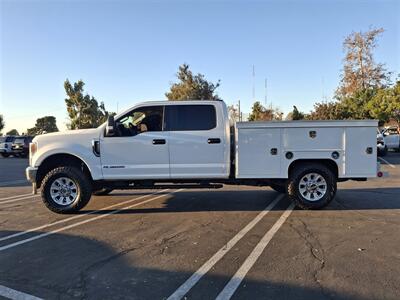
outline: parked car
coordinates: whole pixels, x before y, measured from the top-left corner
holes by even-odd
[[[376,135],[377,121],[371,120],[345,121],[298,121],[240,122],[230,127],[227,107],[223,101],[165,101],[141,103],[116,116],[110,116],[107,122],[94,129],[76,130],[63,133],[52,133],[36,136],[30,146],[30,165],[26,170],[26,176],[33,184],[34,193],[40,186],[42,200],[49,210],[59,213],[68,213],[80,210],[89,202],[92,193],[106,194],[115,189],[170,188],[219,188],[224,184],[270,186],[277,191],[285,193],[299,207],[305,209],[319,209],[329,204],[335,196],[338,182],[349,180],[364,181],[370,178],[383,176],[377,161]]]
[[[393,149],[397,151],[400,151],[400,133],[398,127],[392,126],[393,127],[389,127],[382,130],[382,134],[385,140],[385,144],[386,142],[387,149]]]
[[[0,136],[0,154],[4,157],[9,157],[12,153],[12,144],[14,140],[14,136]]]
[[[378,128],[377,131],[377,144],[378,156],[386,156],[388,151],[385,139],[385,137]]]
[[[29,145],[33,138],[34,137],[28,136],[19,136],[18,138],[17,136],[12,144],[12,154],[17,157],[19,156],[22,157],[27,157],[29,153]]]

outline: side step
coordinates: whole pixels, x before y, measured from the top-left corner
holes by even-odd
[[[119,189],[183,189],[218,189],[223,187],[223,184],[175,184],[170,184],[133,184],[128,186],[122,187],[116,187]]]

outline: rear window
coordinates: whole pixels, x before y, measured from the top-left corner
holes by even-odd
[[[173,131],[187,131],[208,130],[212,129],[216,127],[216,113],[214,105],[166,105],[166,130]]]

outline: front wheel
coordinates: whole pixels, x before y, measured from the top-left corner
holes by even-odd
[[[41,192],[42,200],[48,209],[54,212],[62,214],[76,212],[83,208],[89,201],[91,197],[92,189],[90,181],[78,168],[72,167],[59,167],[50,171],[43,180]]]
[[[290,177],[287,187],[288,196],[297,206],[303,209],[319,209],[325,207],[332,201],[335,196],[337,187],[336,177],[331,170],[322,164],[316,163],[310,163],[308,164],[302,164],[295,168]]]
[[[9,157],[9,153],[1,153],[2,157],[6,158]]]

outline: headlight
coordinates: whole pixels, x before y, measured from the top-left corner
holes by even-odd
[[[33,156],[37,151],[37,149],[38,147],[36,142],[31,142],[29,145],[29,163],[31,166],[31,160]]]

